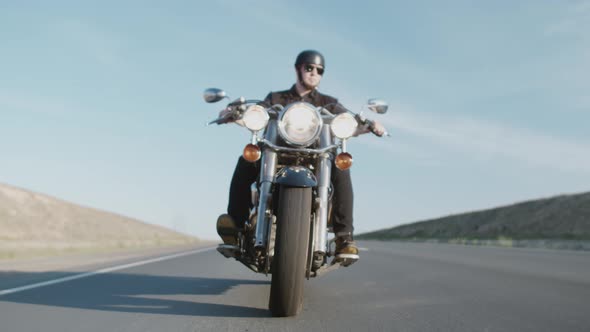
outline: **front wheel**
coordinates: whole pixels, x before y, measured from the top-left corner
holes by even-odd
[[[277,216],[277,231],[275,247],[275,253],[272,264],[272,276],[269,306],[273,316],[280,317],[297,315],[302,308],[303,300],[303,291],[306,268],[307,255],[310,227],[312,188],[282,187],[280,189]]]

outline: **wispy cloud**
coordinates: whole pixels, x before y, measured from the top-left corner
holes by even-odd
[[[537,167],[546,167],[560,171],[590,173],[590,142],[575,141],[538,132],[523,128],[517,128],[500,124],[475,120],[467,117],[445,117],[411,111],[397,113],[382,120],[395,135],[408,135],[425,139],[433,149],[447,148],[465,153],[465,158],[475,158],[487,160],[509,159],[515,161]]]

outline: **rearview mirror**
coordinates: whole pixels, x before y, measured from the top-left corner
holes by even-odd
[[[214,103],[219,101],[226,97],[226,93],[222,90],[217,88],[209,88],[204,91],[203,96],[204,100],[208,103]]]
[[[388,104],[384,101],[379,99],[369,99],[367,105],[368,108],[372,111],[379,114],[383,114],[387,112],[388,108]]]

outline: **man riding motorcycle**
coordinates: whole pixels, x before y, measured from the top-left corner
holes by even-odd
[[[269,93],[264,102],[269,105],[279,104],[283,106],[294,102],[301,101],[309,103],[315,106],[324,106],[336,115],[346,111],[339,103],[336,98],[321,93],[317,90],[323,76],[325,68],[325,60],[322,54],[314,50],[305,50],[298,55],[295,62],[295,68],[297,76],[296,83],[288,90]],[[220,216],[217,221],[217,231],[226,245],[237,245],[236,230],[242,228],[249,215],[249,211],[251,207],[250,192],[250,185],[255,182],[259,171],[259,162],[251,163],[240,157],[236,166],[231,183],[227,213]],[[333,186],[333,198],[332,221],[333,229],[336,236],[336,260],[341,255],[351,256],[358,255],[358,249],[353,240],[353,192],[349,170],[341,170],[332,165],[331,178]],[[379,137],[384,134],[385,128],[375,120],[372,129]],[[227,111],[220,112],[220,117],[224,117]]]

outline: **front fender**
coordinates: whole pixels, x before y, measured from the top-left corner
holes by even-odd
[[[315,175],[308,168],[301,166],[289,166],[282,169],[276,174],[274,182],[280,185],[291,187],[300,187],[304,188],[309,187],[317,187],[317,181]]]

